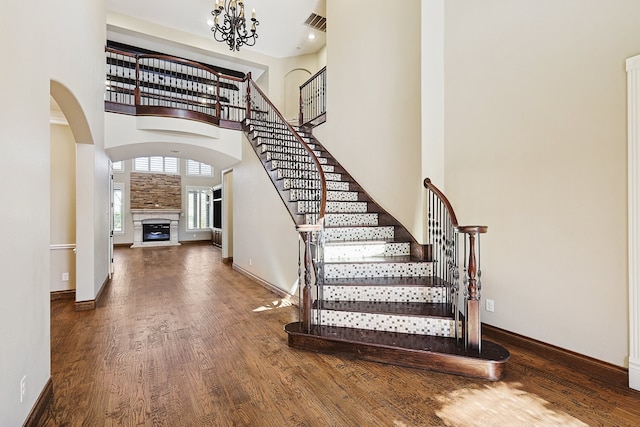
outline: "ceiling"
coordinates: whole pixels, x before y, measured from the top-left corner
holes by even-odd
[[[326,0],[245,0],[245,13],[249,15],[254,8],[259,24],[257,28],[258,38],[254,47],[243,46],[240,50],[246,50],[279,58],[315,53],[325,44],[325,33],[307,26],[304,22],[312,12],[326,17]],[[107,11],[150,22],[213,40],[213,35],[207,21],[215,4],[215,0],[106,0]],[[313,41],[307,37],[311,32],[317,37]],[[229,56],[234,54],[229,50]]]

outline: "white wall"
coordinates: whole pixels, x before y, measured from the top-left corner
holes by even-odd
[[[2,289],[3,297],[0,303],[0,336],[3,342],[0,367],[0,425],[14,426],[22,424],[50,376],[49,297],[50,256],[49,251],[50,229],[50,143],[49,112],[51,80],[59,82],[75,96],[89,123],[75,128],[74,138],[100,145],[102,136],[102,92],[104,88],[102,49],[104,45],[104,1],[87,2],[76,0],[48,2],[39,6],[38,13],[34,13],[32,4],[13,2],[4,6],[0,19],[0,54],[5,58],[11,58],[12,67],[5,67],[0,82],[0,90],[5,100],[0,108],[0,176],[7,185],[3,192],[3,201],[12,208],[2,212],[1,231],[4,241],[12,243],[0,249],[0,266],[3,272]],[[108,240],[99,241],[106,232],[92,228],[90,232],[106,249]],[[81,122],[75,113],[68,117],[65,102],[59,103],[68,119],[76,125]],[[24,402],[20,402],[20,380],[26,375],[26,391]],[[106,276],[107,258],[98,261],[98,271]],[[109,183],[104,176],[96,185]],[[20,176],[19,185],[15,184],[15,176]],[[34,32],[32,28],[41,28],[41,33]],[[92,214],[86,217],[94,224]]]
[[[421,154],[420,95],[420,0],[404,1],[401,7],[389,7],[389,1],[354,0],[350,1],[327,0],[327,32],[327,128],[322,143],[380,205],[399,220],[418,240],[422,240],[423,224]]]
[[[297,292],[297,275],[298,241],[294,223],[274,186],[270,180],[258,158],[247,139],[243,137],[243,161],[233,168],[233,265],[293,295]]]
[[[51,162],[50,181],[51,185],[50,208],[50,250],[51,262],[49,282],[51,291],[75,290],[75,275],[76,266],[74,249],[76,240],[76,190],[75,186],[76,164],[76,145],[68,125],[52,124],[50,128],[51,132]],[[64,281],[62,277],[63,273],[68,273],[68,280]]]
[[[50,144],[49,129],[49,79],[38,64],[44,62],[42,38],[34,36],[33,27],[48,29],[46,6],[37,14],[33,14],[33,5],[19,2],[12,2],[3,6],[3,11],[0,15],[0,57],[11,58],[11,67],[3,67],[0,89],[3,100],[0,104],[0,179],[3,183],[2,195],[4,208],[0,213],[0,234],[4,243],[0,248],[0,269],[3,273],[0,289],[0,335],[3,344],[0,353],[0,425],[17,426],[22,424],[50,374],[49,301],[49,242],[50,236],[49,213]],[[27,392],[24,402],[20,402],[20,380],[26,375]]]
[[[627,365],[628,343],[626,236],[626,90],[625,59],[640,52],[640,2],[629,0],[583,2],[579,0],[512,1],[508,0],[454,0],[445,3],[446,189],[461,222],[487,224],[490,230],[483,240],[483,297],[495,300],[495,313],[483,312],[483,322],[621,366]]]

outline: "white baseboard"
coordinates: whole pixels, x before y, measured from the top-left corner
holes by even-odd
[[[298,295],[293,295],[280,288],[275,285],[268,282],[250,272],[239,266],[235,262],[232,265],[233,270],[234,270],[255,281],[272,292],[279,296],[293,305],[298,306]]]
[[[629,387],[636,390],[640,391],[640,359],[635,359],[629,358]]]

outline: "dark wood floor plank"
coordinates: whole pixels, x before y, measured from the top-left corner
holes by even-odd
[[[116,273],[95,311],[76,312],[72,300],[51,301],[52,375],[55,393],[41,426],[366,426],[475,426],[573,425],[640,426],[640,393],[592,378],[560,364],[550,364],[530,351],[503,343],[511,353],[504,380],[495,383],[426,371],[302,351],[287,347],[283,325],[297,320],[298,309],[221,262],[220,250],[209,245],[192,244],[169,248],[115,249]]]

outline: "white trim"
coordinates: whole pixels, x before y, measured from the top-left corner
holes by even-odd
[[[126,201],[125,183],[123,182],[113,182],[113,190],[114,195],[116,190],[120,190],[122,193],[121,207],[120,211],[121,219],[121,230],[117,230],[113,229],[113,235],[124,235],[126,231],[125,224],[126,222],[125,219],[126,210],[125,199]],[[114,207],[113,212],[115,218],[115,209]]]
[[[640,391],[640,205],[640,116],[640,56],[636,56],[627,60],[626,65],[627,72],[628,108],[628,242],[629,314],[629,387]]]
[[[629,387],[636,390],[640,390],[640,359],[636,359],[630,358],[629,361]]]
[[[210,186],[199,186],[187,185],[185,195],[184,206],[186,206],[187,223],[184,229],[188,232],[192,232],[205,231],[212,229],[213,211],[213,188]],[[196,192],[209,191],[211,194],[211,203],[209,207],[210,212],[209,213],[210,220],[211,220],[209,225],[201,228],[190,228],[191,226],[188,216],[189,216],[189,210],[191,207],[189,203],[189,193],[192,191],[198,191]]]
[[[75,250],[76,248],[76,244],[74,243],[70,243],[66,244],[51,244],[50,246],[50,250]]]

